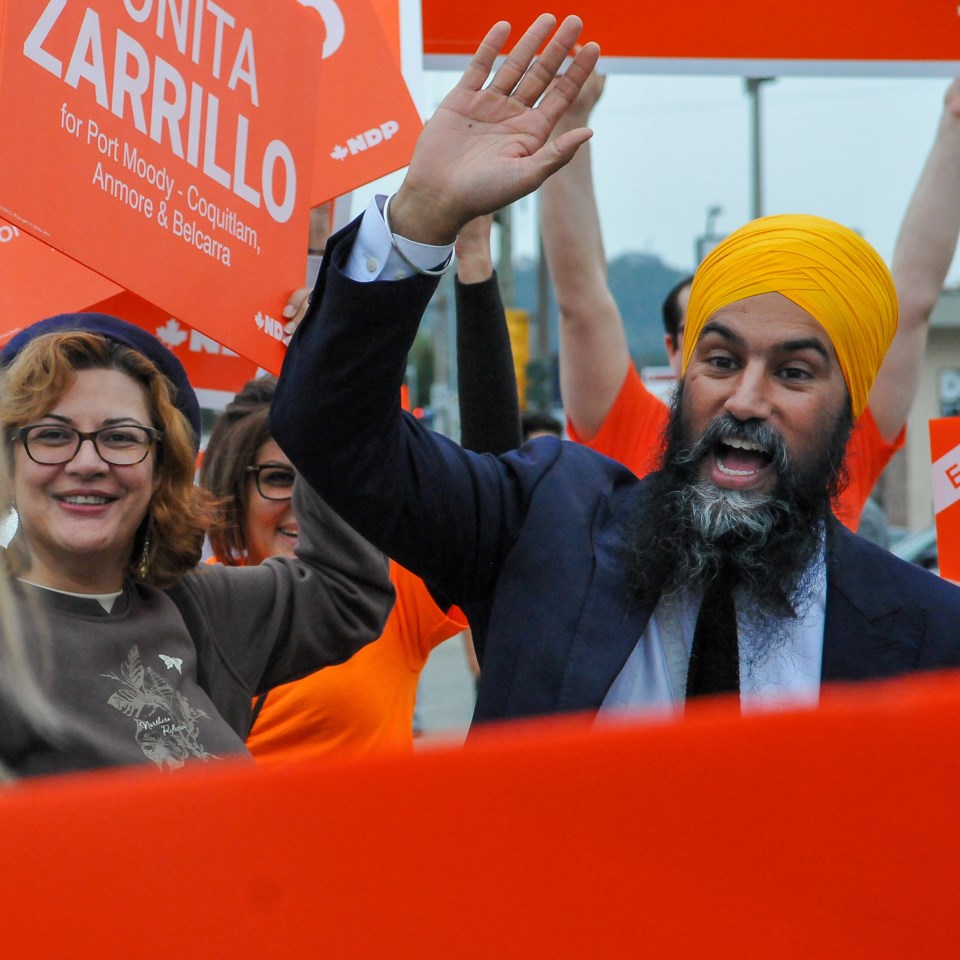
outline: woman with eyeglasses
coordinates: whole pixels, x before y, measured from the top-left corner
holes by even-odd
[[[42,321],[17,335],[0,354],[3,371],[0,418],[10,449],[18,529],[6,553],[18,609],[40,687],[63,721],[61,737],[39,736],[0,702],[0,757],[18,774],[37,774],[118,764],[151,763],[168,770],[196,761],[248,755],[244,742],[251,720],[251,699],[259,692],[347,658],[380,632],[392,595],[383,558],[342,523],[305,485],[295,492],[299,521],[298,549],[256,567],[198,566],[204,532],[214,512],[210,496],[192,482],[200,429],[199,405],[180,363],[157,339],[118,319],[98,314],[73,314]]]

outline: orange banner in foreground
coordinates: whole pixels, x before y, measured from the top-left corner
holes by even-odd
[[[960,581],[960,417],[948,417],[931,420],[929,424],[931,445],[933,498],[937,536],[937,555],[940,574],[948,579]]]
[[[586,720],[545,721],[488,731],[462,750],[438,749],[408,757],[263,769],[223,763],[162,776],[151,771],[68,777],[10,787],[0,795],[0,834],[7,868],[0,873],[0,896],[11,922],[3,936],[10,957],[100,957],[117,955],[117,945],[142,943],[157,917],[168,919],[166,939],[204,960],[274,957],[429,958],[588,958],[621,956],[808,959],[954,956],[960,933],[954,881],[960,857],[960,766],[952,761],[960,715],[960,679],[949,675],[825,691],[820,710],[736,716],[726,703],[708,704],[680,723],[593,726]]]
[[[295,3],[264,4],[253,0],[231,0],[228,10],[219,4],[142,0],[21,0],[3,5],[0,29],[0,115],[6,119],[0,143],[0,216],[265,367],[277,368],[283,353],[281,311],[289,292],[301,284],[307,229],[316,100],[323,29],[319,17]]]
[[[732,2],[693,0],[670,4],[621,0],[592,0],[589,5],[551,7],[559,18],[575,12],[585,21],[584,39],[599,42],[607,70],[671,73],[731,73],[755,76],[793,74],[952,75],[960,69],[960,9],[957,4],[888,0],[812,0],[780,10],[773,19],[768,0],[739,0]],[[542,3],[531,0],[513,0],[506,15],[481,5],[449,3],[445,0],[422,0],[424,52],[429,66],[452,66],[470,56],[498,16],[510,19],[516,34],[545,9]]]

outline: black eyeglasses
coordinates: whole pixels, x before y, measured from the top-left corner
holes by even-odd
[[[22,426],[14,432],[13,438],[21,441],[29,458],[37,463],[45,465],[57,465],[69,462],[77,455],[83,442],[88,440],[92,442],[99,457],[105,462],[112,465],[135,465],[145,460],[152,446],[162,440],[162,433],[155,429],[138,425],[126,424],[105,427],[91,432],[80,431],[67,425],[46,423]]]
[[[246,467],[246,472],[253,474],[258,492],[264,499],[276,501],[289,500],[292,496],[295,474],[291,468],[280,465],[268,464],[253,465]]]

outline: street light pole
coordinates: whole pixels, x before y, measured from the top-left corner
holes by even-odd
[[[515,277],[513,261],[512,205],[508,205],[494,213],[494,221],[499,227],[499,253],[497,265],[497,277],[503,302],[506,306],[511,307],[515,306]]]
[[[760,89],[763,84],[771,82],[777,78],[770,77],[752,78],[744,78],[746,92],[751,99],[751,156],[752,160],[751,183],[752,200],[751,205],[751,215],[754,219],[763,215],[762,178],[761,121],[761,112]]]

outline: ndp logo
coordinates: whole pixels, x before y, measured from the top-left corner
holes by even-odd
[[[258,311],[254,318],[254,323],[261,332],[274,339],[282,342],[284,338],[284,326],[280,321],[260,311]]]
[[[12,241],[20,235],[18,228],[9,224],[0,225],[0,243],[7,243]]]
[[[346,147],[340,144],[335,146],[330,155],[333,159],[342,161],[348,157],[377,146],[393,137],[399,130],[399,123],[394,120],[388,120],[378,126],[367,130],[353,137],[347,139]]]
[[[192,328],[183,328],[175,318],[169,318],[165,324],[155,328],[155,333],[158,339],[173,352],[187,344],[186,349],[191,353],[200,353],[233,357],[237,358],[238,354]]]

